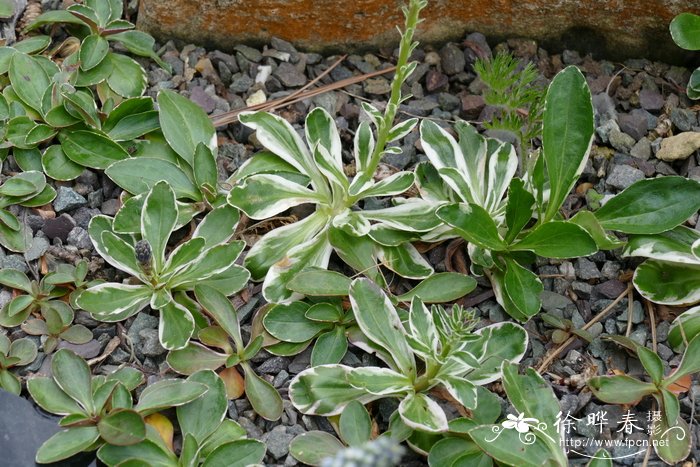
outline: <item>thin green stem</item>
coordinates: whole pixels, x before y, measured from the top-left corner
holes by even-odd
[[[410,0],[409,8],[405,10],[406,19],[405,24],[405,30],[401,37],[398,60],[394,77],[392,81],[390,98],[385,109],[383,118],[379,121],[376,138],[376,144],[367,168],[360,176],[363,182],[367,182],[374,174],[380,162],[386,146],[402,97],[401,87],[409,76],[408,60],[415,47],[413,41],[416,27],[419,22],[420,12],[427,4],[427,0]],[[355,196],[350,196],[349,201],[352,205],[359,199]]]

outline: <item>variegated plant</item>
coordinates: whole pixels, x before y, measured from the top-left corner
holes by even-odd
[[[447,417],[438,404],[427,395],[439,385],[466,408],[475,408],[477,399],[477,386],[487,384],[500,378],[502,361],[519,362],[527,348],[527,335],[523,328],[513,323],[500,323],[473,331],[476,324],[473,313],[458,306],[449,311],[436,306],[430,310],[417,298],[413,299],[406,323],[402,322],[398,312],[380,289],[368,279],[357,279],[351,284],[350,299],[360,332],[349,336],[354,345],[379,356],[389,367],[366,367],[352,368],[341,364],[317,366],[303,371],[293,379],[290,385],[290,398],[295,407],[306,414],[330,416],[340,414],[351,401],[365,403],[387,397],[402,399],[397,411],[403,423],[412,429],[435,433],[448,431]]]
[[[212,317],[217,325],[204,328],[199,331],[197,337],[201,343],[190,342],[183,348],[168,353],[167,362],[178,373],[189,375],[204,369],[217,370],[224,365],[233,376],[229,392],[237,394],[233,397],[239,397],[244,391],[256,413],[268,420],[279,420],[283,411],[283,402],[277,390],[268,382],[256,374],[250,363],[251,359],[256,356],[263,346],[263,335],[252,335],[247,345],[244,343],[236,310],[226,296],[214,288],[206,285],[196,285],[195,296],[205,312]],[[243,370],[245,379],[235,370],[234,366],[240,366]],[[213,346],[217,351],[208,348]]]
[[[403,36],[390,99],[383,114],[369,104],[362,105],[376,129],[376,138],[369,123],[361,123],[355,134],[355,176],[349,181],[343,165],[341,139],[332,117],[321,108],[315,109],[307,116],[305,130],[306,144],[287,121],[268,113],[242,113],[239,121],[256,131],[258,141],[269,151],[253,157],[235,178],[243,181],[230,191],[228,202],[254,219],[267,219],[300,204],[310,203],[317,206],[312,214],[298,221],[267,233],[253,247],[244,261],[254,280],[264,280],[263,293],[268,302],[287,303],[302,296],[288,289],[288,282],[305,267],[327,267],[331,252],[335,251],[348,265],[382,285],[386,285],[376,261],[404,277],[423,280],[434,271],[410,243],[406,243],[400,232],[428,232],[439,222],[431,213],[431,205],[420,200],[383,209],[360,210],[362,199],[392,196],[405,192],[415,182],[412,172],[399,172],[379,181],[373,180],[383,153],[400,151],[395,147],[386,148],[387,144],[401,139],[413,129],[418,120],[410,119],[394,125],[399,104],[406,98],[401,96],[401,86],[417,65],[407,61],[416,44],[412,40],[420,11],[426,4],[426,0],[412,0],[406,11],[406,28]],[[392,234],[386,235],[384,229],[391,226]]]
[[[679,226],[675,229],[657,234],[641,235],[631,235],[623,253],[626,256],[637,256],[649,258],[635,269],[633,281],[635,286],[639,293],[647,299],[657,303],[680,306],[694,304],[700,302],[700,232],[683,226]]]
[[[417,183],[423,197],[435,206],[437,215],[445,224],[422,236],[423,240],[437,240],[452,236],[460,236],[467,240],[473,273],[487,275],[491,281],[497,300],[512,317],[524,322],[540,310],[543,286],[538,276],[529,269],[536,256],[561,259],[590,255],[598,250],[619,248],[624,244],[605,230],[613,230],[624,233],[659,233],[671,229],[687,219],[700,205],[700,184],[680,177],[668,177],[638,182],[610,200],[596,214],[583,210],[567,220],[559,211],[586,164],[594,133],[591,97],[584,77],[576,67],[568,67],[557,75],[549,86],[545,102],[541,155],[530,158],[534,163],[524,169],[524,178],[515,177],[518,159],[512,146],[479,135],[473,127],[460,121],[455,127],[459,141],[432,121],[426,120],[421,123],[421,140],[431,165],[423,164],[417,168]]]
[[[141,210],[121,210],[114,219],[104,216],[94,216],[89,226],[89,235],[96,249],[109,264],[131,275],[138,284],[104,283],[89,288],[78,297],[77,304],[100,321],[114,322],[123,320],[149,306],[160,311],[159,337],[162,346],[169,350],[183,348],[196,330],[208,325],[198,306],[185,294],[199,284],[208,285],[229,296],[243,288],[249,279],[249,272],[234,263],[244,247],[243,242],[230,242],[238,220],[238,213],[228,205],[215,209],[202,219],[188,240],[182,242],[168,254],[168,242],[172,234],[179,226],[180,213],[173,189],[165,182],[159,182],[143,197]]]
[[[0,245],[11,251],[22,252],[30,247],[32,239],[31,230],[18,220],[16,216],[6,209],[10,206],[17,205],[28,207],[38,207],[51,202],[56,196],[55,189],[46,183],[46,178],[40,171],[26,171],[9,178],[0,186]]]

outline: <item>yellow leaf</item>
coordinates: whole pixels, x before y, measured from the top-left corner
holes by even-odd
[[[173,441],[174,428],[170,420],[159,413],[155,413],[145,417],[145,422],[156,429],[169,449],[174,452]]]
[[[240,398],[245,393],[245,384],[244,379],[234,366],[223,370],[218,374],[224,382],[226,388],[228,399],[231,400]]]

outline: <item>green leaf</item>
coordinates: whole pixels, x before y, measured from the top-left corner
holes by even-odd
[[[671,427],[662,416],[661,420],[654,422],[654,429],[651,440],[652,440],[656,454],[665,462],[670,465],[675,465],[687,458],[691,451],[693,444],[693,438],[690,427],[680,416]]]
[[[406,293],[395,298],[402,302],[409,302],[415,297],[419,297],[423,303],[442,303],[456,300],[468,294],[476,288],[476,280],[466,275],[457,273],[447,272],[434,274],[421,282],[417,286]]]
[[[53,11],[48,11],[38,16],[26,29],[27,32],[41,27],[48,24],[59,23],[63,23],[74,24],[83,26],[87,26],[86,23],[66,10],[51,10]]]
[[[506,223],[508,227],[508,231],[505,239],[506,243],[511,243],[525,226],[527,225],[531,218],[536,201],[533,195],[525,189],[525,184],[521,179],[515,178],[511,181],[508,193],[508,203],[506,207]]]
[[[45,410],[56,415],[66,415],[82,412],[82,408],[57,385],[53,378],[35,377],[27,380],[27,388],[34,401]]]
[[[44,93],[51,83],[44,69],[37,59],[26,54],[18,52],[12,55],[9,71],[9,78],[13,89],[24,103],[36,111],[41,112]]]
[[[448,430],[448,426],[446,416],[441,407],[435,402],[424,394],[419,393],[409,395],[401,401],[398,409],[402,419],[406,425],[414,429],[424,431],[431,433],[440,433]]]
[[[477,405],[477,386],[476,386],[464,378],[452,377],[448,376],[441,378],[440,381],[447,391],[461,404],[468,409],[476,409]]]
[[[311,365],[314,366],[329,364],[336,364],[340,362],[346,354],[348,346],[348,342],[345,333],[345,328],[341,326],[335,326],[332,330],[319,335],[313,348],[311,356]]]
[[[228,196],[228,203],[243,211],[251,218],[260,219],[271,217],[299,204],[310,203],[316,203],[322,200],[318,194],[300,185],[290,181],[278,175],[268,174],[258,174],[246,178],[242,184],[234,187]]]
[[[541,437],[535,437],[533,444],[525,444],[520,439],[521,434],[516,429],[505,429],[500,425],[483,425],[469,431],[470,438],[486,453],[500,463],[507,465],[516,465],[520,467],[539,467],[547,465],[567,465],[567,463],[562,464],[560,460],[553,457],[551,448],[545,443]],[[495,433],[500,433],[498,439],[494,442]]]
[[[126,446],[135,444],[144,440],[146,435],[146,426],[142,417],[136,412],[132,410],[118,410],[110,413],[101,418],[97,425],[101,437],[109,444],[120,446]]]
[[[260,441],[249,439],[239,440],[224,444],[213,451],[209,454],[202,465],[202,467],[246,467],[252,465],[260,464],[265,456],[266,450],[265,444]]]
[[[84,427],[69,428],[61,431],[55,434],[45,442],[42,445],[37,452],[36,457],[36,462],[41,464],[56,462],[71,457],[76,454],[86,450],[98,440],[100,436],[97,427],[92,426]]]
[[[61,143],[62,148],[66,156],[75,163],[83,166],[98,169],[105,169],[114,162],[128,158],[129,154],[119,145],[108,138],[93,132],[87,131],[75,131],[75,132],[62,133],[63,137]]]
[[[166,181],[160,181],[154,185],[145,198],[144,207],[141,214],[141,231],[142,239],[148,242],[151,247],[155,270],[158,274],[163,271],[163,267],[167,243],[170,236],[176,225],[178,213],[176,205],[175,194]]]
[[[607,234],[597,219],[593,212],[581,210],[573,217],[568,221],[579,226],[586,230],[589,235],[593,238],[600,250],[610,250],[618,248],[624,245],[624,242],[620,241],[613,235]]]
[[[641,295],[652,302],[670,305],[687,305],[696,303],[700,301],[700,265],[685,264],[656,260],[647,260],[635,269],[633,281],[636,288]]]
[[[643,235],[631,235],[623,252],[624,256],[641,256],[671,262],[690,264],[700,264],[700,259],[693,253],[693,246],[695,242],[700,242],[700,232],[684,226],[679,226],[671,230],[659,234]]]
[[[684,376],[694,374],[700,372],[700,337],[696,336],[689,342],[684,354],[681,362],[675,372],[664,380],[664,384],[666,387]]]
[[[195,400],[177,408],[177,417],[183,436],[188,434],[193,436],[197,442],[201,446],[208,437],[215,432],[224,419],[228,406],[228,402],[226,394],[226,388],[222,379],[211,370],[206,370],[195,373],[187,380],[205,384],[208,388],[207,392]]]
[[[551,220],[556,214],[583,171],[594,136],[594,127],[593,108],[590,91],[583,75],[575,66],[569,66],[555,76],[548,89],[544,106],[542,142],[544,158],[550,183],[549,203],[545,215],[545,220]]]
[[[333,456],[345,447],[337,438],[326,432],[322,431],[310,431],[296,436],[291,442],[289,448],[290,453],[294,458],[303,463],[314,466],[319,466],[324,459]]]
[[[196,148],[194,158],[194,164],[193,168],[195,180],[200,187],[206,187],[214,193],[216,192],[218,177],[216,161],[216,158],[213,152],[203,143],[199,143]]]
[[[44,187],[46,183],[45,177],[41,172],[35,171],[23,172],[8,179],[0,187],[0,195],[11,197],[25,197],[40,192]]]
[[[350,293],[350,299],[357,323],[368,338],[388,351],[391,355],[398,369],[405,375],[415,375],[416,367],[413,355],[403,333],[403,328],[399,316],[387,296],[373,283],[366,279],[357,279],[352,282]]]
[[[184,381],[180,379],[164,379],[149,385],[144,389],[140,396],[139,401],[135,408],[136,411],[142,414],[154,412],[164,408],[175,407],[185,404],[194,400],[209,390],[206,385],[197,382],[189,381]]]
[[[206,312],[212,316],[219,326],[221,326],[234,340],[238,347],[238,351],[242,350],[243,342],[240,331],[240,327],[236,311],[229,299],[226,296],[214,289],[205,285],[195,286],[195,296]]]
[[[108,77],[107,82],[112,90],[119,95],[126,98],[141,96],[146,89],[147,85],[146,75],[142,67],[135,61],[129,57],[121,54],[109,53],[106,59],[111,61],[113,65],[113,69],[112,74]]]
[[[400,245],[391,247],[381,246],[377,245],[377,257],[385,267],[396,273],[402,277],[412,279],[424,279],[432,275],[434,271],[431,265],[427,262],[416,248],[411,243],[405,243]]]
[[[531,251],[540,256],[550,258],[570,258],[591,255],[598,251],[597,244],[584,229],[573,223],[560,221],[552,221],[541,225],[528,234],[519,242],[510,248],[516,251]]]
[[[288,305],[277,305],[270,309],[263,319],[264,327],[270,334],[278,339],[288,342],[297,343],[305,342],[317,336],[319,333],[328,329],[328,324],[323,322],[315,321],[308,319],[305,315],[310,306],[303,302],[295,302]]]
[[[84,166],[77,164],[67,157],[60,145],[52,145],[45,150],[41,157],[41,164],[44,171],[48,176],[55,180],[63,181],[67,181],[75,179],[84,171]]]
[[[146,441],[130,446],[113,446],[106,444],[99,449],[97,455],[100,460],[108,465],[129,466],[128,462],[142,462],[142,464],[137,464],[138,467],[172,467],[178,464],[177,459],[173,453],[169,451],[167,447],[162,447],[148,438]]]
[[[544,288],[542,282],[536,274],[525,268],[509,257],[504,257],[506,265],[506,271],[504,277],[504,287],[505,291],[512,302],[522,314],[526,316],[528,319],[538,313],[541,307],[540,295]]]
[[[84,70],[91,70],[101,63],[106,57],[109,50],[109,42],[103,37],[96,34],[92,34],[83,39],[79,52],[80,67]]]
[[[168,182],[178,198],[186,198],[195,201],[199,201],[203,198],[198,188],[182,169],[170,162],[161,159],[145,157],[127,159],[113,163],[104,172],[120,187],[133,194],[147,193],[160,179]],[[134,174],[140,174],[136,178]]]
[[[453,204],[440,207],[437,211],[437,216],[446,223],[455,228],[458,234],[470,242],[491,250],[501,251],[506,249],[506,244],[500,236],[496,225],[490,214],[483,208],[477,205],[471,204]]]
[[[175,371],[182,374],[192,374],[200,370],[206,369],[215,370],[224,365],[229,355],[216,352],[197,343],[191,342],[182,349],[169,352],[167,357],[167,361],[171,368]]]
[[[10,347],[8,357],[20,359],[15,364],[15,366],[23,366],[31,363],[36,359],[37,353],[37,347],[33,340],[26,338],[21,338],[13,341]]]
[[[131,115],[122,118],[108,133],[109,137],[116,141],[131,141],[156,130],[160,129],[159,118],[159,113],[155,110]]]
[[[222,205],[210,211],[198,225],[192,235],[195,238],[201,238],[205,240],[208,247],[211,247],[229,241],[235,232],[237,224],[240,218],[238,211],[230,205]]]
[[[363,444],[371,439],[372,429],[372,421],[365,407],[360,402],[354,401],[347,405],[345,409],[341,415],[338,423],[340,436],[347,445],[356,446]]]
[[[690,341],[700,334],[700,306],[696,306],[685,311],[672,322],[668,335],[668,341],[674,350],[679,351],[684,347],[685,343]]]
[[[459,467],[466,467],[470,466],[479,467],[489,467],[493,464],[491,460],[473,441],[461,438],[448,437],[437,442],[431,449],[428,458],[428,465],[431,467],[440,467],[444,466]]]
[[[464,377],[471,382],[478,385],[488,384],[500,378],[503,362],[507,360],[513,363],[518,363],[524,355],[527,347],[527,334],[524,328],[514,323],[502,322],[481,328],[474,334],[479,335],[479,339],[467,343],[462,349],[480,362],[481,366],[478,368],[467,370]]]
[[[88,414],[94,414],[95,408],[92,397],[91,380],[91,373],[90,369],[85,361],[70,350],[65,349],[61,349],[54,354],[52,361],[52,370],[53,378],[61,389],[65,393],[85,408]]]
[[[637,355],[646,371],[651,376],[652,380],[656,385],[660,384],[664,376],[664,367],[663,362],[657,354],[648,348],[638,345],[637,348]]]
[[[644,397],[654,393],[658,390],[655,385],[650,383],[645,383],[626,375],[617,375],[613,376],[600,376],[589,379],[587,383],[589,387],[597,398],[604,402],[618,404],[635,404]]]
[[[185,307],[174,301],[171,301],[160,309],[159,340],[162,346],[169,350],[176,350],[184,348],[187,344],[194,331],[195,327],[194,319],[191,314]]]
[[[245,373],[245,383],[246,395],[255,412],[265,419],[272,421],[278,420],[281,416],[283,411],[283,402],[278,392],[271,384],[264,380],[253,371],[247,363],[243,363],[242,367]]]
[[[671,229],[683,222],[696,212],[700,203],[700,182],[676,176],[670,176],[653,179],[647,179],[638,181],[610,200],[594,214],[605,229],[634,234],[651,234],[660,233]]]
[[[41,153],[38,148],[26,149],[14,148],[13,155],[17,164],[23,172],[34,171],[42,172],[43,170],[41,163]],[[40,128],[38,125],[35,129]]]
[[[64,99],[64,107],[67,113],[77,119],[83,120],[90,125],[98,129],[102,126],[98,115],[98,111],[93,95],[85,91],[77,90],[73,92],[64,91],[62,95]]]
[[[204,111],[198,105],[186,98],[172,91],[163,90],[158,93],[157,99],[160,111],[160,122],[162,130],[168,143],[179,155],[193,167],[195,151],[198,144],[203,142],[215,155],[217,146],[215,129]]]
[[[10,288],[21,290],[28,293],[32,293],[32,283],[24,273],[16,269],[4,268],[0,270],[0,284]]]
[[[0,18],[4,18],[2,19],[13,17],[15,9],[15,5],[14,0],[2,0],[0,3]]]
[[[675,43],[680,47],[687,50],[700,50],[700,16],[690,13],[681,13],[674,18],[670,24],[670,29],[671,35]]]
[[[591,461],[585,467],[613,467],[612,459],[609,453],[606,449],[601,448],[591,457]]]
[[[518,366],[504,361],[503,368],[503,385],[509,400],[518,413],[523,413],[527,417],[534,418],[541,422],[547,423],[547,427],[544,431],[555,441],[559,438],[558,427],[555,422],[561,410],[556,396],[547,382],[532,368],[528,368],[523,376],[518,373]],[[564,456],[557,442],[556,447],[559,451],[560,457]]]
[[[170,65],[162,60],[154,50],[155,43],[155,39],[147,33],[140,31],[126,31],[115,34],[111,34],[107,39],[119,41],[133,54],[151,58],[160,66],[170,73],[172,72]]]
[[[291,290],[307,296],[348,296],[351,281],[348,277],[340,273],[323,269],[310,269],[302,271],[296,275],[288,282],[287,287]]]

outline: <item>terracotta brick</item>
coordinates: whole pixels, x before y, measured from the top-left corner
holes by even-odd
[[[684,11],[700,12],[698,1],[657,0],[431,0],[424,15],[425,21],[420,28],[419,39],[426,42],[442,42],[462,39],[467,32],[480,31],[490,38],[523,37],[533,38],[553,50],[565,47],[578,49],[584,52],[593,51],[608,57],[643,57],[676,61],[688,56],[673,45],[668,32],[668,24],[675,15]],[[290,41],[300,48],[309,51],[351,51],[397,43],[396,25],[401,23],[400,7],[404,0],[141,0],[140,25],[161,39],[174,39],[213,46],[227,50],[240,43],[263,44],[273,35]]]

